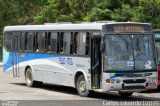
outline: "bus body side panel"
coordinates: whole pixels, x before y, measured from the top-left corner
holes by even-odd
[[[35,61],[35,54],[33,53],[34,54],[30,53],[27,53],[19,52],[19,57],[18,55],[19,59],[19,66],[18,64],[19,68],[20,77],[25,80],[25,73],[28,67],[30,67],[32,70],[34,77],[35,75],[36,64]],[[32,78],[35,80],[35,77]]]
[[[3,71],[13,77],[13,68],[14,66],[14,71],[16,71],[17,77],[23,77],[21,78],[25,79],[25,76],[24,75],[26,67],[29,66],[33,71],[34,73],[35,65],[35,54],[28,53],[24,53],[20,52],[18,53],[17,57],[15,57],[13,58],[13,53],[15,52],[9,52],[4,49],[6,48],[3,48]],[[15,58],[19,59],[18,60],[18,63],[17,64],[13,64],[13,59]],[[17,69],[15,69],[15,65],[17,65]]]
[[[90,78],[90,74],[88,72],[89,67],[90,69],[90,65],[89,58],[76,57],[66,56],[57,55],[49,54],[36,54],[36,67],[35,76],[36,80],[46,82],[44,83],[49,83],[62,85],[75,87],[74,82],[74,80],[76,72],[81,71],[79,72],[85,73],[86,80],[90,82],[90,79],[86,79],[89,78]]]
[[[62,85],[75,87],[74,79],[75,77],[76,72],[80,71],[80,72],[84,73],[85,79],[86,77],[87,85],[88,89],[90,89],[90,75],[88,71],[90,68],[90,58],[84,57],[80,57],[66,56],[51,54],[44,54],[36,53],[38,54],[32,53],[25,53],[19,52],[18,58],[19,76],[20,78],[25,79],[25,72],[27,67],[29,67],[32,69],[33,73],[33,79],[39,81],[41,81],[45,83],[48,83]],[[11,76],[13,76],[12,63],[11,65],[12,59],[12,52],[7,52],[4,48],[3,54],[4,60],[3,58],[4,66],[4,72],[5,72]]]
[[[12,52],[9,52],[5,50],[7,49],[3,48],[3,72],[7,73],[9,76],[13,76],[12,65],[11,61],[12,63]]]

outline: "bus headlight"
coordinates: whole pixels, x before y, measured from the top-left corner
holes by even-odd
[[[156,82],[156,78],[154,76],[152,79],[152,82]]]
[[[111,83],[114,83],[115,81],[115,79],[111,79]]]
[[[149,77],[148,80],[148,82],[152,82],[152,78]]]
[[[154,77],[149,77],[148,80],[148,82],[156,82],[156,78]]]
[[[120,80],[118,79],[117,78],[116,83],[120,83]]]
[[[106,79],[106,83],[110,83],[110,79]]]

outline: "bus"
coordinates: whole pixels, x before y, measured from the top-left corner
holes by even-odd
[[[157,53],[157,57],[158,69],[158,86],[160,86],[160,29],[156,29],[154,30],[155,36],[155,42],[157,51],[156,55]]]
[[[155,53],[154,36],[152,28],[149,23],[125,22],[112,22],[100,23],[96,22],[94,23],[74,23],[76,24],[68,23],[62,24],[54,23],[56,24],[33,25],[6,26],[4,29],[4,36],[3,59],[3,71],[7,74],[11,76],[21,78],[25,80],[27,86],[32,87],[37,87],[42,86],[43,83],[47,83],[64,86],[68,86],[76,88],[79,95],[82,96],[88,96],[90,93],[90,91],[103,92],[112,91],[116,91],[123,97],[129,97],[135,92],[143,91],[157,88],[157,65]]]

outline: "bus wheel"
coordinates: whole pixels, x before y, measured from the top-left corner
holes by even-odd
[[[26,84],[28,87],[35,87],[40,86],[41,83],[37,81],[35,81],[33,80],[33,76],[31,68],[28,68],[25,74]]]
[[[126,98],[127,97],[131,96],[133,93],[134,92],[119,92],[119,93],[121,96]]]
[[[86,83],[85,79],[83,75],[81,75],[78,77],[77,84],[77,90],[79,95],[85,97],[87,97],[89,95],[90,91],[91,90],[87,90]]]

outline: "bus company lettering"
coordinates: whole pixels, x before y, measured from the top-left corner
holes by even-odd
[[[59,57],[60,64],[62,64],[73,65],[73,63],[72,58]]]
[[[83,64],[76,64],[77,68],[78,67],[84,68],[86,66]]]

